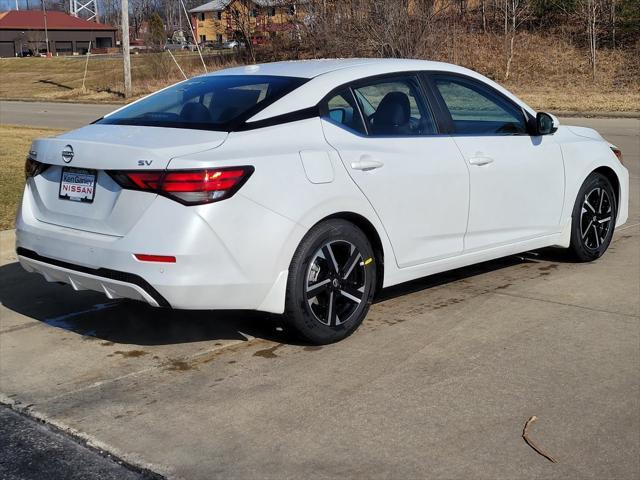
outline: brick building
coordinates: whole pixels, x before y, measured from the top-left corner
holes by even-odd
[[[47,11],[46,16],[46,23],[47,27],[45,36],[45,14],[40,10],[25,10],[23,11],[14,11],[0,12],[0,57],[13,57],[23,51],[46,52],[46,36],[49,41],[49,51],[54,55],[64,55],[83,54],[87,52],[90,41],[92,49],[103,49],[115,47],[116,41],[116,28],[109,25],[94,22],[75,17],[59,11]]]

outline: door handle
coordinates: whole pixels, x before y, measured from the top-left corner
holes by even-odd
[[[480,166],[486,165],[491,163],[495,160],[493,158],[485,155],[481,153],[476,153],[476,155],[470,158],[469,157],[469,162],[471,165]]]
[[[363,157],[357,161],[351,162],[351,168],[357,170],[368,171],[376,169],[381,167],[385,164],[383,162],[371,159],[372,158]]]

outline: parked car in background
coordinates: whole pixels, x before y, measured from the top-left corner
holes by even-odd
[[[252,46],[253,45],[259,46],[261,45],[265,45],[270,41],[267,37],[259,35],[258,35],[251,37]]]
[[[222,49],[242,49],[246,47],[244,43],[237,40],[228,40],[230,41],[223,42],[221,46]]]
[[[34,51],[31,49],[27,48],[23,48],[23,49],[15,55],[18,57],[30,57],[34,56]]]
[[[615,227],[628,221],[629,176],[620,151],[592,129],[561,125],[553,115],[537,112],[496,83],[471,70],[448,64],[415,60],[351,59],[284,62],[233,68],[189,79],[124,107],[81,129],[33,142],[26,165],[26,187],[16,223],[17,257],[25,269],[43,274],[46,280],[67,283],[77,290],[97,290],[112,298],[128,297],[158,306],[182,309],[250,309],[282,314],[307,341],[322,344],[346,338],[361,324],[377,291],[384,287],[487,260],[549,246],[565,247],[576,261],[594,261],[608,249]]]
[[[195,44],[188,42],[176,42],[168,41],[165,45],[165,49],[174,51],[181,50],[186,50],[193,51],[197,50],[197,48]]]
[[[212,41],[205,41],[199,43],[199,46],[201,50],[216,50],[221,48],[222,44]]]

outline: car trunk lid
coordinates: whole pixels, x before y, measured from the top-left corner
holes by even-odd
[[[30,191],[33,197],[34,214],[39,221],[75,229],[116,236],[123,236],[131,229],[156,197],[153,193],[122,189],[109,175],[109,170],[164,170],[172,158],[216,148],[224,142],[228,134],[224,132],[154,127],[107,125],[91,125],[57,137],[35,140],[32,146],[32,155],[37,161],[50,165],[43,173],[30,180]],[[63,172],[80,174],[90,181],[95,178],[92,194],[82,201],[76,196],[66,194],[61,183]]]

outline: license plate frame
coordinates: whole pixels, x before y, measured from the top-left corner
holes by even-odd
[[[91,169],[72,167],[62,167],[59,185],[59,198],[65,200],[83,203],[90,203],[94,202],[97,179],[97,170]],[[90,189],[90,193],[86,192],[78,192],[72,195],[70,191],[63,193],[63,185],[79,185]],[[83,181],[69,181],[71,175],[76,175],[75,180],[85,180]]]

